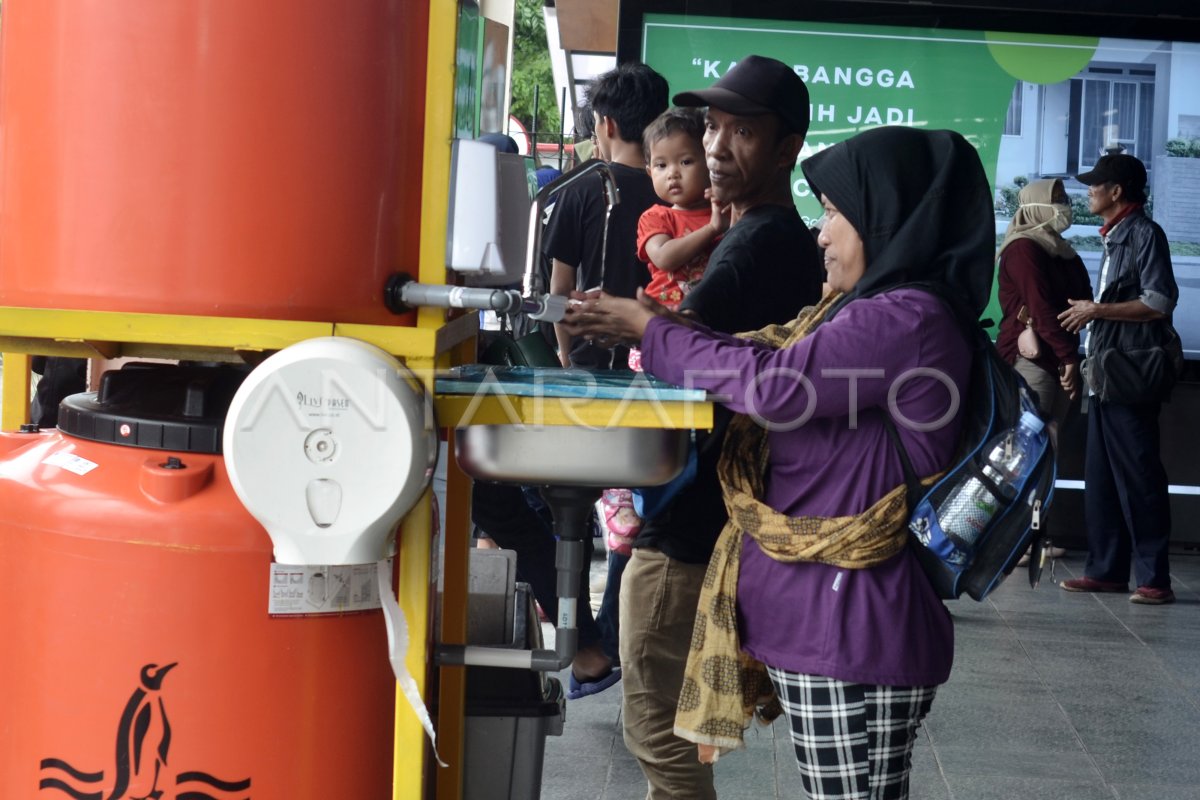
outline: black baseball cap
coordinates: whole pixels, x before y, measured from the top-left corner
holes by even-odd
[[[804,136],[808,130],[810,118],[808,89],[803,81],[790,67],[778,60],[757,55],[750,55],[739,61],[709,88],[676,94],[672,100],[676,106],[708,106],[733,114],[744,116],[754,116],[772,113],[777,115],[790,132]]]
[[[1081,183],[1088,185],[1115,183],[1129,189],[1144,190],[1147,182],[1147,174],[1144,164],[1136,157],[1126,154],[1114,154],[1100,157],[1091,171],[1080,174],[1075,178]]]

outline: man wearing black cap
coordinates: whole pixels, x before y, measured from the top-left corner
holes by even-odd
[[[708,89],[676,94],[675,105],[707,107],[704,141],[713,203],[731,208],[732,225],[710,257],[704,277],[683,301],[681,312],[694,315],[714,330],[730,333],[753,330],[794,319],[801,308],[819,300],[822,271],[815,241],[795,209],[789,180],[809,124],[809,100],[806,86],[787,64],[759,56],[747,56]],[[674,723],[701,585],[714,545],[727,517],[715,468],[730,415],[718,406],[712,433],[697,432],[698,465],[695,480],[679,492],[662,512],[644,523],[623,578],[620,605],[620,642],[624,692],[623,714],[625,742],[647,776],[649,800],[716,798],[711,765],[698,762],[696,745],[674,735]]]
[[[731,207],[731,228],[711,256],[705,276],[684,301],[681,310],[694,313],[710,328],[736,333],[795,318],[800,308],[794,304],[808,305],[819,300],[822,266],[816,244],[796,211],[789,181],[810,122],[808,88],[790,67],[774,59],[751,55],[738,63],[708,89],[679,93],[672,99],[680,106],[707,106],[704,142],[714,202]],[[741,303],[757,305],[756,313],[746,317]]]
[[[1085,512],[1089,552],[1083,577],[1064,581],[1061,588],[1074,592],[1127,592],[1131,561],[1137,586],[1130,599],[1134,603],[1155,605],[1173,602],[1168,563],[1168,546],[1171,526],[1167,477],[1160,458],[1158,417],[1163,396],[1142,386],[1129,387],[1146,397],[1111,391],[1116,373],[1107,367],[1119,363],[1130,341],[1152,339],[1166,333],[1178,296],[1166,236],[1160,227],[1145,215],[1147,173],[1141,161],[1127,154],[1101,156],[1092,170],[1076,177],[1088,187],[1089,209],[1105,221],[1100,230],[1104,249],[1095,301],[1069,300],[1071,307],[1058,316],[1064,328],[1072,332],[1088,327],[1083,370],[1089,389],[1088,430],[1085,469]],[[1114,348],[1119,352],[1115,362],[1105,351]]]

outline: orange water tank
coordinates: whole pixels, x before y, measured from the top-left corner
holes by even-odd
[[[222,369],[135,381],[67,399],[59,418],[74,433],[0,433],[0,797],[15,800],[68,797],[125,800],[136,797],[295,800],[391,797],[394,686],[381,611],[272,617],[267,604],[281,584],[271,572],[271,542],[242,507],[225,476],[217,420],[240,377]],[[334,572],[320,580],[322,596],[333,595]]]
[[[79,2],[75,0],[3,0],[0,51],[0,306],[122,311],[396,324],[382,303],[385,278],[395,270],[415,271],[420,220],[428,3],[423,0],[196,2]]]

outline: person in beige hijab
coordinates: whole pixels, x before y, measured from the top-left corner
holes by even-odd
[[[1061,234],[1073,223],[1069,199],[1060,178],[1032,181],[1019,192],[1019,207],[1010,223],[999,251],[999,297],[1003,313],[997,345],[1002,356],[1023,376],[1037,395],[1040,413],[1046,420],[1051,439],[1057,447],[1057,433],[1080,389],[1080,336],[1062,328],[1056,316],[1069,307],[1068,299],[1092,299],[1092,291],[1089,278],[1081,258]],[[1066,551],[1051,546],[1050,555],[1058,558]]]

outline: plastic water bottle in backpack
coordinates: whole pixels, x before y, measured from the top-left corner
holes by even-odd
[[[1038,454],[1043,450],[1044,423],[1035,413],[1023,412],[1015,429],[1003,432],[988,442],[984,449],[986,460],[981,469],[986,481],[970,473],[948,494],[938,510],[938,517],[942,530],[956,546],[968,549],[960,552],[965,563],[970,550],[1003,504],[1015,497],[1033,468]]]
[[[973,352],[964,404],[960,436],[944,473],[924,481],[916,473],[891,416],[884,416],[884,424],[903,465],[909,510],[910,550],[942,599],[960,598],[964,594],[978,601],[988,596],[1016,567],[1021,555],[1043,540],[1040,522],[1051,506],[1056,479],[1055,453],[1037,411],[1036,394],[1004,358],[976,319],[950,299],[941,298],[953,313]],[[1041,575],[1041,558],[1029,560],[1029,584],[1035,588]]]

